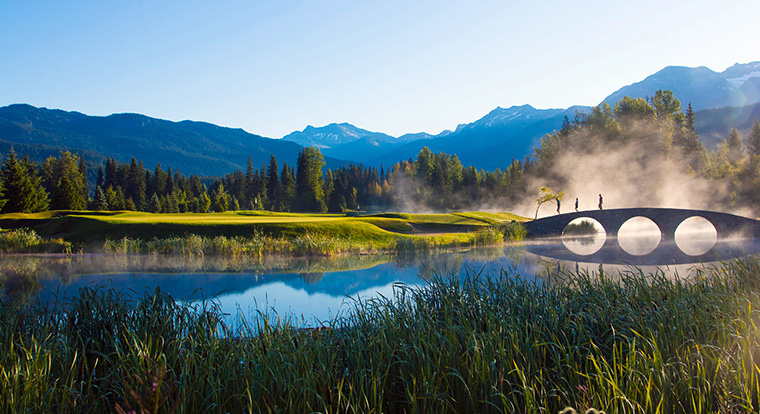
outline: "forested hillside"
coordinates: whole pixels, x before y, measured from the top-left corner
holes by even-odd
[[[80,155],[63,152],[38,164],[11,151],[2,166],[3,212],[30,212],[53,209],[139,210],[157,212],[200,212],[233,210],[312,211],[386,210],[419,212],[430,210],[491,209],[516,211],[527,215],[534,207],[540,188],[547,187],[581,200],[581,208],[594,208],[597,194],[604,193],[608,207],[651,206],[703,208],[760,214],[760,124],[756,119],[745,140],[737,129],[732,129],[713,152],[705,148],[696,130],[697,118],[689,105],[684,112],[678,99],[669,91],[657,91],[651,100],[624,98],[612,107],[605,103],[565,121],[559,130],[544,137],[532,156],[511,161],[506,169],[486,170],[463,166],[458,156],[423,148],[414,159],[379,168],[354,165],[326,168],[325,159],[317,148],[306,148],[298,152],[296,163],[290,164],[273,155],[257,169],[250,156],[245,169],[239,169],[213,180],[202,180],[195,174],[188,177],[171,168],[146,168],[143,161],[120,162],[110,157],[94,173],[97,182],[87,184],[87,167]]]
[[[38,108],[28,105],[12,105],[0,108],[0,152],[7,154],[12,145],[19,154],[27,154],[39,163],[49,156],[56,155],[61,151],[69,151],[79,153],[91,168],[96,164],[102,165],[107,157],[126,162],[133,158],[141,159],[147,166],[154,166],[159,163],[187,173],[203,176],[219,176],[233,170],[244,168],[250,156],[256,166],[267,162],[272,154],[284,161],[294,164],[302,147],[292,142],[266,138],[249,133],[241,129],[226,128],[207,123],[190,121],[174,122],[152,118],[137,114],[116,114],[104,117],[89,116],[80,113]],[[344,162],[327,158],[328,165],[339,166]]]

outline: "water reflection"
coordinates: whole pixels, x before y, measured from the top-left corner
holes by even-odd
[[[606,232],[603,226],[597,220],[586,217],[573,219],[565,228],[561,239],[564,246],[569,250],[578,255],[585,256],[593,254],[600,250],[606,241]]]
[[[649,254],[657,248],[661,241],[661,232],[658,226],[649,218],[638,216],[640,217],[634,217],[626,221],[620,228],[617,235],[619,244],[622,249],[628,253],[635,256],[641,256]]]
[[[145,291],[151,292],[157,288],[182,301],[194,301],[212,297],[229,317],[228,323],[234,324],[239,315],[253,317],[262,313],[294,318],[302,325],[316,325],[346,310],[353,300],[382,296],[391,297],[395,284],[420,285],[435,273],[463,274],[467,272],[496,276],[504,275],[547,283],[567,271],[610,272],[630,271],[630,263],[598,260],[607,250],[606,246],[597,253],[583,257],[568,250],[564,241],[556,240],[548,243],[526,243],[521,246],[464,249],[433,254],[406,257],[345,255],[332,258],[299,258],[269,257],[261,259],[219,258],[186,258],[155,256],[49,256],[7,255],[0,257],[0,279],[5,297],[22,300],[37,299],[44,302],[75,297],[83,286],[111,288],[133,297],[142,297]],[[760,252],[755,240],[718,243],[713,251],[723,259]],[[688,274],[695,265],[691,263],[666,262],[643,263],[640,271],[649,272],[665,266],[672,272],[681,275]]]
[[[605,243],[607,237],[602,233],[595,233],[597,234],[582,236],[563,236],[561,239],[564,246],[569,250],[577,255],[586,256],[593,254],[599,251]]]
[[[711,222],[701,217],[696,216],[684,220],[677,228],[675,234],[675,241],[679,248],[686,254],[692,256],[698,256],[706,253],[712,249],[716,244],[718,239],[717,231]]]

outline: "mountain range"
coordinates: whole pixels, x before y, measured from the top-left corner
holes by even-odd
[[[23,104],[16,104],[0,108],[0,152],[7,153],[12,145],[18,154],[28,154],[38,162],[65,149],[79,153],[91,165],[96,164],[103,165],[107,155],[123,162],[129,162],[133,157],[142,161],[150,169],[160,162],[165,169],[170,166],[188,175],[220,176],[238,169],[245,170],[250,155],[255,169],[268,162],[272,153],[276,156],[281,168],[283,161],[294,167],[299,152],[303,147],[293,142],[254,135],[240,129],[226,128],[208,123],[189,121],[174,122],[153,118],[138,114],[115,114],[103,117],[85,115],[80,113],[46,109]],[[343,165],[344,161],[326,157],[327,166],[333,168]]]
[[[589,112],[591,107],[575,106],[564,109],[537,109],[529,105],[495,109],[476,121],[435,135],[425,133],[407,134],[395,137],[379,132],[368,131],[347,123],[335,123],[321,127],[308,126],[278,139],[267,138],[238,129],[222,127],[207,123],[190,121],[173,122],[136,114],[118,114],[102,117],[18,104],[0,108],[0,153],[7,153],[12,145],[19,154],[27,154],[39,161],[62,150],[80,153],[90,165],[101,164],[108,155],[126,163],[133,157],[143,161],[149,169],[160,162],[164,168],[169,166],[186,174],[217,176],[245,168],[249,155],[257,169],[274,154],[281,163],[295,164],[298,152],[305,146],[318,146],[324,155],[328,168],[335,168],[351,162],[369,165],[391,165],[401,160],[414,158],[422,147],[457,155],[463,164],[485,169],[506,168],[513,159],[521,159],[531,154],[544,135],[560,128],[565,117],[572,120],[578,112]],[[684,107],[690,102],[696,111],[696,125],[705,145],[713,150],[734,126],[746,137],[755,119],[760,117],[760,61],[746,64],[735,64],[719,74],[705,67],[692,68],[671,66],[612,93],[603,101],[612,105],[624,96],[648,98],[658,89],[671,89]]]
[[[311,127],[292,133],[282,138],[304,145],[318,145],[323,153],[333,157],[373,165],[383,163],[387,165],[415,156],[425,146],[436,152],[440,151],[458,155],[463,164],[487,169],[504,168],[514,159],[521,159],[531,154],[544,135],[560,128],[565,117],[572,120],[578,112],[589,112],[592,107],[576,106],[565,109],[536,109],[529,105],[506,108],[498,107],[480,119],[470,124],[461,124],[453,131],[445,131],[437,135],[422,133],[417,136],[408,134],[395,138],[361,129],[349,124],[333,124],[320,128]],[[646,98],[653,96],[658,89],[671,90],[682,103],[683,110],[689,102],[696,111],[697,127],[707,148],[714,149],[734,126],[746,137],[757,115],[757,104],[760,100],[760,62],[737,64],[719,73],[704,67],[690,68],[679,66],[669,66],[642,80],[617,90],[603,100],[612,106],[623,97]],[[351,131],[342,135],[339,131]]]

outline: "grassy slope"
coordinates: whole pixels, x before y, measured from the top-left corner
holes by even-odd
[[[477,212],[463,213],[417,214],[388,213],[360,216],[337,214],[308,214],[261,212],[250,211],[198,214],[194,213],[174,214],[156,214],[140,212],[88,212],[56,211],[30,214],[12,214],[0,215],[0,227],[11,228],[27,227],[46,237],[55,236],[76,243],[102,243],[106,238],[115,239],[126,237],[148,239],[155,237],[167,237],[192,233],[204,236],[249,236],[257,232],[273,236],[294,237],[305,234],[320,235],[343,238],[358,242],[371,242],[385,245],[400,234],[411,233],[414,224],[417,229],[430,229],[445,233],[437,236],[446,240],[462,238],[464,233],[480,227],[516,220],[522,222],[525,218],[506,213],[487,213]]]

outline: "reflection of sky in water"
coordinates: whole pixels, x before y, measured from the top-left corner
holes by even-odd
[[[718,238],[717,231],[713,225],[707,220],[701,217],[694,216],[685,220],[677,227],[675,234],[675,241],[678,247],[685,253],[692,256],[696,256],[701,255],[709,251],[716,243]]]
[[[36,271],[36,295],[44,301],[60,297],[74,297],[82,286],[112,288],[134,298],[158,288],[180,301],[196,301],[202,297],[212,298],[225,313],[229,314],[228,323],[234,326],[236,317],[243,315],[248,321],[260,313],[274,314],[290,319],[300,325],[317,325],[319,321],[326,321],[350,309],[354,299],[374,298],[379,294],[389,298],[393,298],[394,284],[423,285],[430,276],[437,273],[462,275],[468,272],[498,277],[503,269],[508,277],[519,275],[525,279],[550,282],[557,273],[580,271],[592,273],[603,269],[607,274],[631,270],[630,266],[593,263],[568,251],[560,240],[549,243],[527,243],[522,247],[477,248],[458,252],[449,252],[424,258],[408,259],[387,257],[366,262],[367,258],[355,258],[361,263],[345,262],[346,257],[336,261],[309,259],[308,265],[298,261],[290,271],[287,264],[273,270],[247,270],[228,265],[193,263],[193,267],[186,271],[156,267],[162,260],[148,259],[148,265],[137,260],[105,268],[104,258],[22,258],[23,266]],[[674,265],[666,266],[643,266],[638,268],[645,273],[666,270],[670,274],[689,275],[695,264]],[[730,254],[760,251],[754,241],[750,243],[738,243],[722,248],[723,260]],[[0,266],[6,266],[14,258],[2,257]],[[58,260],[56,267],[47,268],[46,261]],[[235,267],[235,271],[213,269],[214,265],[224,269]],[[553,255],[564,250],[564,256]],[[331,263],[339,268],[330,270]]]
[[[624,223],[620,228],[617,235],[619,246],[628,253],[635,256],[640,256],[648,254],[655,250],[661,241],[661,233],[659,227],[650,219],[643,217],[633,217]]]
[[[574,225],[591,224],[596,233],[592,234],[564,234],[561,238],[563,245],[569,250],[576,254],[581,256],[590,255],[598,251],[604,244],[606,240],[606,232],[603,226],[595,219],[587,217],[581,217],[573,220],[568,223],[568,227]]]
[[[259,313],[271,314],[275,313],[281,317],[293,317],[297,323],[301,324],[302,317],[305,325],[317,326],[323,322],[331,319],[350,308],[354,300],[363,300],[381,295],[387,298],[393,297],[394,283],[372,287],[361,291],[356,292],[349,297],[336,295],[326,292],[310,292],[305,289],[291,286],[283,282],[273,282],[268,284],[251,288],[241,293],[227,294],[218,296],[216,300],[223,312],[231,316],[229,323],[234,325],[238,315],[242,316],[251,321]]]
[[[604,244],[606,240],[605,234],[601,233],[597,233],[589,236],[563,236],[561,239],[564,246],[575,254],[583,256],[590,255],[598,251]]]

